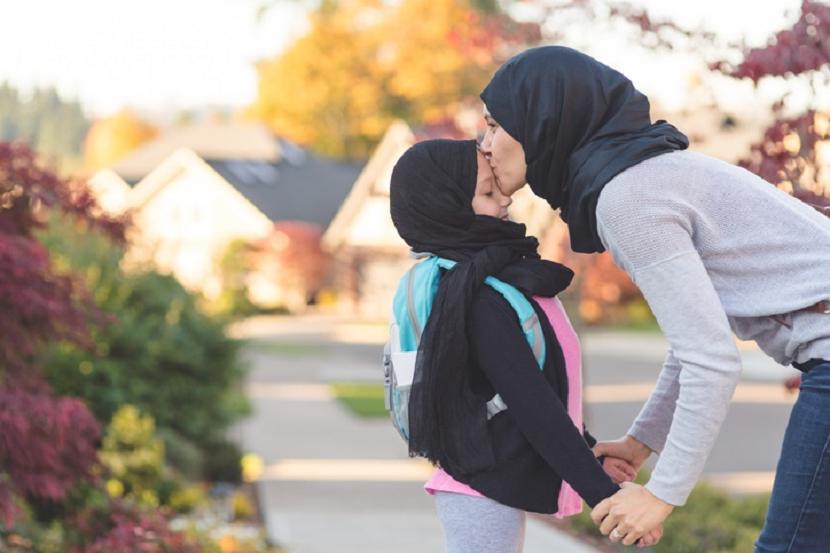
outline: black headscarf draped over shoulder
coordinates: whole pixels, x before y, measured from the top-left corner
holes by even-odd
[[[546,46],[528,50],[514,57],[501,67],[480,95],[491,115],[499,125],[523,146],[527,164],[527,181],[536,195],[546,199],[554,209],[561,209],[561,216],[569,226],[572,250],[585,253],[605,251],[597,233],[596,206],[603,187],[616,175],[637,163],[665,152],[688,148],[688,138],[672,125],[662,120],[651,123],[649,101],[624,75],[588,56],[570,48],[555,46]]]
[[[458,478],[493,467],[494,459],[488,435],[485,403],[472,390],[468,322],[473,298],[487,276],[492,275],[515,286],[528,295],[554,296],[567,287],[574,275],[571,270],[557,263],[540,259],[537,238],[527,235],[524,225],[474,213],[471,203],[475,192],[478,166],[475,141],[431,140],[414,144],[397,162],[391,175],[390,198],[392,219],[401,237],[417,252],[427,252],[457,261],[456,265],[442,276],[419,347],[415,376],[409,402],[410,454],[426,457]]]

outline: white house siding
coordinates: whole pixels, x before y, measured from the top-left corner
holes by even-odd
[[[111,170],[106,169],[97,172],[87,181],[90,189],[102,210],[108,214],[117,215],[122,214],[129,204],[130,187],[118,174]]]
[[[416,262],[405,254],[399,256],[379,257],[370,260],[362,265],[361,272],[359,314],[368,319],[384,319],[388,317],[393,299],[399,282],[404,273]]]
[[[222,290],[216,268],[229,243],[236,239],[255,240],[267,237],[274,224],[268,219],[206,165],[194,163],[186,167],[154,194],[137,210],[135,218],[136,230],[131,256],[133,260],[153,260],[159,269],[172,272],[187,288],[200,290],[212,298]]]

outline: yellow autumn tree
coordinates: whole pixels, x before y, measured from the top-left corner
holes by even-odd
[[[125,108],[113,115],[97,120],[89,129],[84,144],[84,157],[86,168],[93,170],[111,166],[121,158],[143,143],[153,138],[158,134],[158,130],[150,124],[141,120],[131,109]]]
[[[257,68],[259,79],[258,96],[250,111],[254,118],[263,120],[276,132],[300,143],[315,146],[318,150],[340,157],[358,157],[365,154],[372,139],[380,134],[389,120],[378,107],[383,100],[384,77],[378,62],[377,22],[384,19],[388,10],[381,2],[360,0],[329,8],[322,8],[312,15],[310,32],[278,57],[260,62]]]
[[[505,19],[477,11],[466,0],[403,0],[391,16],[383,32],[389,39],[387,43],[388,53],[384,58],[385,68],[389,76],[389,94],[400,99],[408,109],[406,115],[417,120],[430,122],[451,115],[463,97],[476,96],[489,79],[497,65],[494,53],[502,29],[500,25]]]
[[[353,158],[366,157],[394,118],[403,118],[415,122],[433,122],[449,116],[465,98],[476,96],[497,65],[495,52],[507,44],[525,43],[538,38],[538,26],[515,24],[502,14],[482,12],[471,5],[469,0],[403,0],[393,3],[376,0],[344,0],[336,3],[324,3],[311,17],[309,32],[279,56],[261,62],[258,66],[259,87],[257,99],[247,112],[249,116],[264,121],[277,133],[329,155]]]

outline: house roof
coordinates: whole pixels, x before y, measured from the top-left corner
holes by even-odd
[[[172,129],[163,133],[158,137],[142,145],[117,162],[112,169],[132,186],[143,178],[175,151],[181,148],[188,148],[204,159],[223,159],[256,160],[277,163],[283,155],[281,142],[263,125],[256,123],[228,123],[206,122]]]
[[[176,152],[188,151],[206,163],[272,221],[296,220],[317,224],[326,229],[334,217],[360,173],[362,165],[332,160],[312,155],[293,143],[275,136],[263,125],[252,123],[226,123],[206,122],[172,130],[140,147],[116,164],[111,170],[134,187]]]
[[[361,170],[362,165],[325,159],[305,154],[293,163],[285,159],[279,164],[255,160],[219,159],[205,159],[206,163],[220,175],[273,222],[290,220],[314,223],[326,230],[350,191]]]

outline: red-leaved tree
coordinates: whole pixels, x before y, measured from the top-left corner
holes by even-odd
[[[759,142],[753,145],[749,156],[740,162],[742,166],[807,202],[826,206],[830,204],[830,120],[827,114],[810,107],[801,115],[783,116],[783,102],[778,102],[774,107],[776,118]],[[713,68],[737,79],[748,78],[757,84],[763,78],[782,77],[799,81],[815,95],[820,87],[826,87],[830,79],[830,5],[810,0],[803,0],[799,16],[792,26],[777,33],[765,46],[747,50],[741,62],[735,66],[722,62],[713,63]]]
[[[56,397],[38,372],[35,359],[39,349],[48,342],[66,340],[83,344],[88,340],[87,324],[101,317],[79,279],[58,272],[51,266],[48,252],[35,236],[50,210],[58,210],[103,230],[116,239],[124,239],[125,221],[100,215],[92,194],[81,183],[62,178],[42,163],[28,147],[22,144],[0,143],[0,515],[7,526],[11,525],[15,512],[14,496],[60,501],[79,479],[88,478],[96,458],[96,445],[100,435],[99,425],[84,404],[77,399]]]

